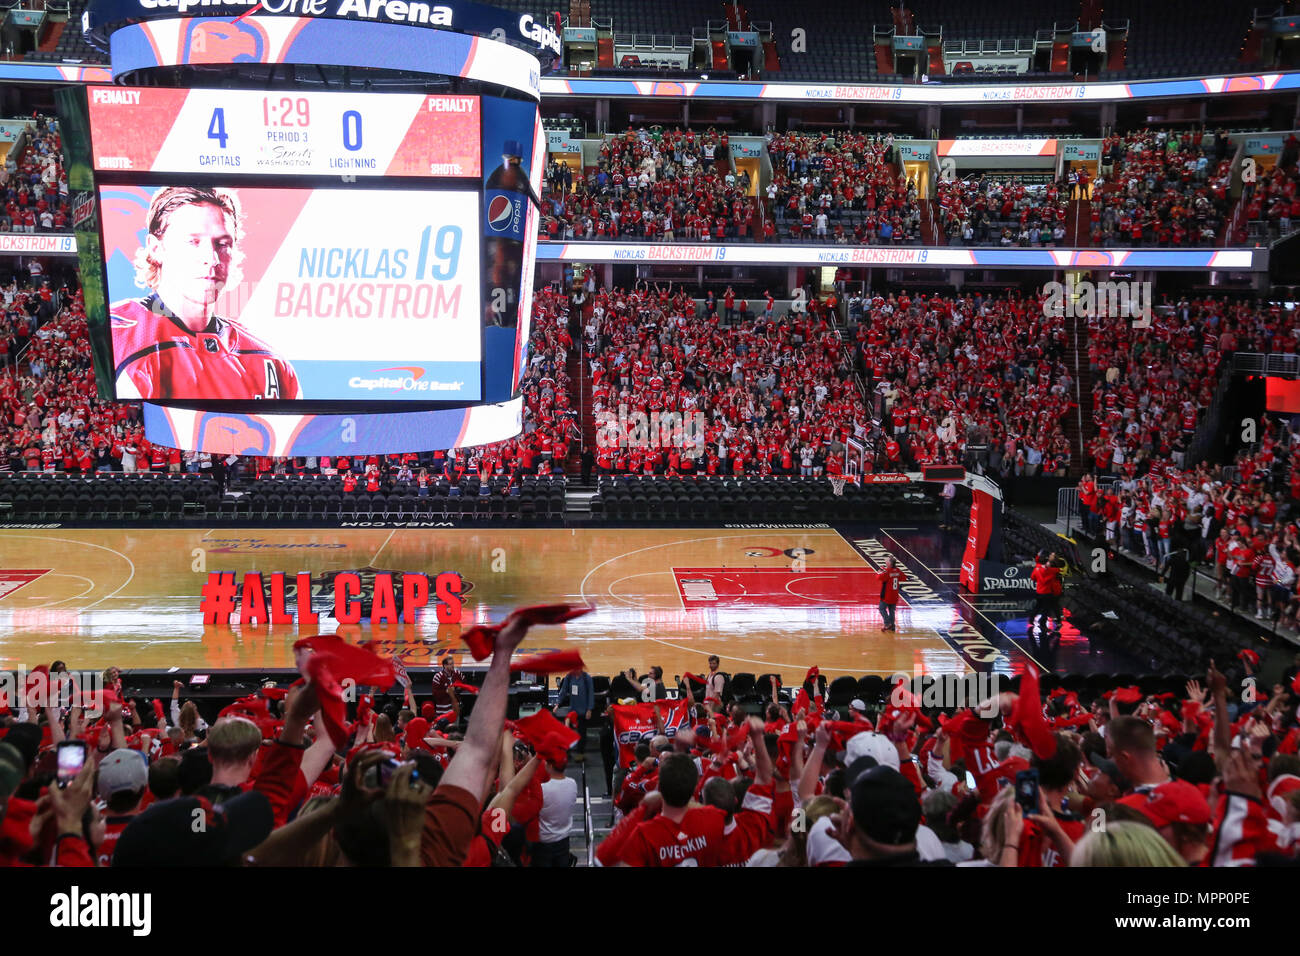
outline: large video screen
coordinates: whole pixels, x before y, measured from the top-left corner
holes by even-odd
[[[349,188],[319,189],[99,185],[116,397],[165,401],[481,401],[482,324],[480,261],[480,192],[473,190],[416,191]]]
[[[100,171],[157,172],[231,176],[288,174],[370,177],[478,177],[480,173],[480,100],[477,96],[151,88],[91,87],[87,90],[95,169]]]

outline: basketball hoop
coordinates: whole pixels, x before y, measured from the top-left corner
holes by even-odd
[[[847,479],[844,477],[830,476],[830,482],[834,496],[842,496]]]

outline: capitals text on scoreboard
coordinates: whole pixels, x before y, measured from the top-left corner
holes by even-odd
[[[269,576],[269,594],[261,572],[251,572],[244,575],[242,586],[238,585],[234,572],[209,573],[202,589],[199,607],[205,625],[228,625],[238,605],[240,625],[294,625],[295,616],[286,605],[286,574],[277,572]],[[375,573],[369,618],[373,625],[414,623],[416,612],[429,606],[430,584],[428,576],[422,573],[401,573],[400,590],[395,589],[392,572]],[[355,572],[340,572],[333,577],[333,615],[339,624],[357,624],[362,620],[363,592],[361,575]],[[457,572],[442,572],[435,577],[432,590],[438,624],[460,624],[463,612],[462,579]],[[310,572],[299,572],[296,577],[296,622],[299,627],[319,624],[319,613],[311,608],[312,582]]]

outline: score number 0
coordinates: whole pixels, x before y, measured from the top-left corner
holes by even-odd
[[[363,139],[361,114],[355,110],[347,110],[342,115],[342,144],[347,151],[357,151],[361,149]],[[215,107],[212,113],[207,134],[209,139],[217,141],[221,149],[227,148],[228,134],[226,128],[224,107]],[[296,102],[296,111],[303,121],[299,125],[306,126],[308,121],[307,101],[303,99]],[[271,126],[268,101],[264,101],[264,121]],[[294,125],[288,122],[282,122],[276,125]],[[287,98],[280,103],[285,104],[291,102]]]

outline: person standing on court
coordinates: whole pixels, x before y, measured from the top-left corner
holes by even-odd
[[[956,486],[954,482],[946,482],[943,487],[941,492],[941,496],[943,500],[943,521],[940,527],[946,530],[951,529],[953,525],[953,503],[956,493]]]
[[[899,587],[903,578],[902,571],[898,568],[894,557],[890,556],[887,560],[886,567],[880,574],[881,591],[879,608],[882,619],[882,630],[889,631],[896,631],[895,609],[899,598]]]
[[[1031,630],[1042,616],[1048,630],[1051,630],[1052,611],[1059,608],[1060,579],[1060,565],[1054,552],[1045,558],[1040,551],[1035,558],[1035,566],[1030,575],[1035,584],[1036,598],[1034,611],[1029,620],[1029,626]],[[1057,615],[1059,620],[1060,614],[1058,609]]]

